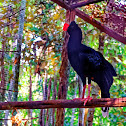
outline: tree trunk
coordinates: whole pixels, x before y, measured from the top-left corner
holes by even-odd
[[[60,73],[59,71],[60,75],[59,89],[58,94],[58,99],[66,99],[67,91],[68,80],[69,72],[69,65],[67,51],[67,45],[69,38],[69,36],[67,32],[65,32],[64,42],[63,44],[62,59],[62,63],[60,69]],[[64,117],[65,109],[63,108],[59,108],[61,109],[57,109],[56,122],[56,126],[63,126],[64,124]],[[73,11],[67,11],[66,14],[66,23],[71,24],[69,23],[75,19],[75,12]]]
[[[15,57],[15,63],[13,67],[13,76],[11,80],[9,90],[10,90],[12,91],[14,87],[14,95],[13,100],[16,101],[17,101],[18,89],[18,81],[19,77],[20,61],[21,50],[22,38],[23,34],[24,22],[25,10],[26,4],[26,0],[22,0],[21,4],[21,8],[19,18],[19,28],[18,32],[17,45],[17,51],[19,52],[16,52]],[[12,93],[13,92],[9,92],[8,97],[8,101],[11,101]],[[5,119],[7,119],[9,114],[9,110],[8,109],[5,113]],[[5,121],[5,126],[7,126],[7,121]]]
[[[4,96],[5,92],[4,88],[5,90],[5,76],[4,63],[4,51],[6,39],[5,38],[7,37],[5,37],[2,42],[2,55],[1,53],[0,58],[1,64],[0,62],[1,68],[1,77],[0,90],[0,101],[4,101]]]
[[[78,78],[76,74],[76,80],[74,86],[75,84],[75,90],[74,94],[73,99],[76,98],[78,85],[77,86],[78,80]],[[75,111],[76,108],[73,108],[72,111],[71,123],[70,126],[73,126],[74,121],[74,117]]]
[[[32,69],[30,64],[30,81],[29,92],[29,101],[32,101],[32,70],[31,69]],[[31,126],[33,125],[32,122],[32,109],[29,109],[28,112],[28,118],[30,118],[31,124]]]
[[[84,113],[85,109],[86,108],[79,108],[79,126],[83,126]],[[79,93],[79,98],[82,98],[83,86],[83,84],[80,77],[78,75],[78,79]]]
[[[52,81],[51,77],[50,76],[49,82],[47,95],[47,100],[50,100],[50,94]],[[52,120],[49,120],[50,114],[49,116],[49,111],[50,113],[51,109],[47,109],[46,116],[46,126],[49,126],[50,125],[50,121]]]
[[[15,55],[15,59],[16,63],[15,61],[15,66],[14,81],[15,81],[14,86],[14,92],[15,90],[14,94],[13,99],[15,101],[17,101],[18,91],[18,85],[19,75],[20,65],[21,51],[22,39],[23,35],[24,21],[25,14],[26,0],[22,0],[21,5],[21,10],[19,16],[19,28],[18,32],[17,47],[17,53]]]
[[[44,77],[43,90],[43,100],[47,100],[47,75],[46,71]],[[45,109],[41,109],[39,121],[40,126],[45,126],[45,114],[46,110]]]
[[[58,76],[54,75],[54,81],[53,94],[53,100],[56,100],[57,90],[57,77]],[[55,108],[53,108],[52,113],[52,126],[54,126],[55,122]]]

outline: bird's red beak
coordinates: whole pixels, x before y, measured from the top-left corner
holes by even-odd
[[[63,31],[67,31],[67,30],[69,26],[69,24],[65,23],[63,29]]]

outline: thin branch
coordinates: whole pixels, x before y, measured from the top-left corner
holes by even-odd
[[[13,92],[17,92],[16,91],[7,89],[0,87],[0,90],[4,90]]]
[[[21,120],[32,120],[40,118],[38,117],[34,117],[36,118],[24,119]],[[11,119],[0,119],[1,120],[13,120]]]
[[[81,18],[85,21],[91,24],[99,29],[100,31],[105,33],[117,40],[123,43],[124,44],[126,44],[126,37],[124,37],[112,30],[99,22],[92,18],[88,15],[78,9],[75,9],[76,15]],[[71,9],[70,6],[64,3],[60,0],[51,0],[56,3],[60,6],[66,9],[70,9],[69,10]]]
[[[1,52],[19,52],[17,51],[0,51]]]
[[[96,99],[92,99],[92,100],[87,102],[85,106],[84,107],[84,102],[81,100],[53,100],[36,101],[32,101],[18,102],[1,102],[0,105],[0,110],[11,110],[16,108],[17,109],[39,109],[56,108],[87,108],[104,107],[108,106],[111,107],[125,107],[126,105],[126,97],[122,98],[106,98]]]
[[[73,3],[70,7],[73,9],[79,7],[85,6],[90,4],[97,3],[105,0],[87,0],[85,1],[74,4]]]
[[[1,25],[0,29],[4,28],[11,25],[15,25],[17,23],[15,22],[11,23],[5,23],[2,25]]]
[[[0,20],[1,20],[14,16],[23,10],[25,10],[25,8],[21,8],[23,9],[16,9],[19,11],[17,11],[12,14],[8,16],[4,16],[6,15],[8,14],[4,14],[3,17],[5,18],[0,18]]]

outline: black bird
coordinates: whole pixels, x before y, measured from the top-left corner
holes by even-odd
[[[68,54],[68,58],[72,67],[77,73],[80,77],[83,83],[83,89],[82,100],[85,100],[84,105],[86,104],[87,100],[91,100],[92,99],[90,96],[90,90],[91,80],[92,80],[98,84],[101,90],[101,97],[104,98],[110,98],[109,90],[113,82],[113,76],[116,76],[116,73],[112,65],[105,59],[101,53],[85,45],[81,44],[82,38],[82,32],[80,28],[75,22],[76,21],[72,21],[69,26],[67,30],[68,34],[70,35],[67,47]],[[102,113],[103,117],[109,116],[108,115],[108,107],[103,107],[102,109]],[[86,87],[86,77],[88,77],[88,97],[86,98],[84,98],[85,91]]]

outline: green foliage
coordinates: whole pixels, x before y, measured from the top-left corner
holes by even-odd
[[[54,78],[57,77],[57,92],[59,87],[59,73],[61,62],[61,51],[64,39],[63,36],[63,32],[62,28],[65,21],[65,9],[61,8],[52,2],[45,0],[27,0],[25,22],[24,27],[22,47],[21,60],[20,69],[19,84],[18,101],[29,101],[29,95],[30,77],[31,75],[32,91],[32,100],[35,101],[39,100],[43,100],[44,95],[43,86],[45,82],[45,79],[47,79],[47,90],[48,86],[50,77],[52,78],[52,85],[50,93],[50,99],[54,98],[53,97],[54,89]],[[126,97],[126,76],[125,78],[126,72],[126,46],[115,40],[106,36],[104,46],[104,55],[106,59],[113,64],[117,72],[118,76],[114,79],[114,83],[111,87],[110,92],[112,98]],[[4,50],[10,51],[16,51],[16,36],[18,32],[19,22],[19,9],[21,4],[11,0],[7,1],[0,2],[0,11],[1,15],[0,19],[0,23],[2,30],[0,40],[0,52],[2,49],[2,43],[5,38],[5,46]],[[126,114],[126,107],[122,107],[120,108],[110,108],[109,114],[109,118],[104,119],[101,115],[101,108],[96,108],[94,113],[93,126],[125,126],[126,124],[125,118]],[[85,22],[81,19],[76,16],[76,21],[82,29],[83,33],[83,43],[97,50],[99,46],[99,35],[102,35],[99,30],[95,28],[91,25]],[[13,67],[16,61],[14,57],[15,52],[5,52],[4,61],[4,66],[6,73],[6,83],[7,81],[5,97],[7,100],[10,83],[13,76]],[[67,93],[67,99],[72,99],[75,94],[75,89],[77,82],[76,78],[76,74],[72,68],[70,70],[68,90]],[[70,126],[71,122],[72,113],[72,109],[65,109],[65,117],[64,126]],[[32,110],[32,114],[33,122],[33,126],[38,125],[40,110]],[[73,125],[78,126],[79,110],[77,107],[74,114],[74,121]],[[29,118],[28,110],[19,110],[24,120]],[[0,119],[4,119],[4,111],[0,111]],[[91,15],[91,11],[87,9],[83,10]],[[8,10],[8,6],[12,4],[11,11]],[[79,89],[77,89],[77,96],[75,97],[79,97]],[[38,37],[42,39],[38,41],[35,41]],[[7,22],[11,25],[4,26]],[[10,112],[9,119],[12,115],[12,112]],[[22,121],[22,124],[25,124],[25,121]],[[27,124],[30,125],[30,121],[28,121]],[[103,12],[104,8],[99,11]],[[10,15],[7,15],[8,12],[10,12]],[[11,19],[8,17],[11,16]],[[38,62],[41,61],[41,64]],[[56,112],[55,115],[56,118]]]

